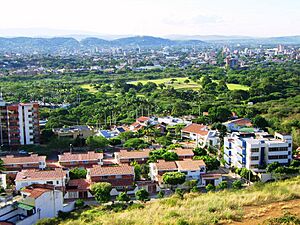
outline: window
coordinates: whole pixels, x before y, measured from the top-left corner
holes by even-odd
[[[259,148],[253,148],[252,147],[251,152],[259,152]]]
[[[268,158],[269,160],[282,159],[287,159],[288,157],[288,155],[276,155],[272,156],[269,156]]]
[[[270,153],[271,152],[278,151],[288,151],[288,147],[275,147],[273,148],[269,148]]]
[[[53,184],[53,181],[46,181],[46,184]]]
[[[121,179],[122,177],[122,175],[116,175],[116,179]]]
[[[251,160],[259,160],[259,156],[253,156],[252,155]]]
[[[59,181],[56,181],[57,186],[59,183]]]

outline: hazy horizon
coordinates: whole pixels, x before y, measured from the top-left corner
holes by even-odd
[[[0,15],[0,36],[62,36],[66,35],[127,36],[144,35],[164,37],[175,35],[201,36],[212,35],[264,37],[285,36],[294,36],[300,34],[298,23],[300,19],[300,1],[294,0],[266,0],[262,1],[256,0],[229,0],[225,1],[217,0],[206,1],[202,0],[175,0],[171,1],[165,0],[90,0],[66,0],[62,1],[56,0],[29,0],[25,1],[19,0],[2,1],[3,10]]]

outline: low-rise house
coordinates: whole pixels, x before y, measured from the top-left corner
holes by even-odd
[[[17,172],[22,170],[23,169],[41,169],[41,170],[46,168],[46,156],[39,156],[36,154],[31,154],[33,155],[22,157],[16,157],[12,155],[7,155],[6,157],[2,157],[1,160],[3,161],[3,165],[5,169],[6,170],[2,172],[9,174],[10,173],[17,173]]]
[[[149,117],[142,116],[138,118],[137,117],[136,122],[135,122],[129,126],[130,131],[135,132],[136,132],[141,129],[151,124],[152,119]]]
[[[217,131],[213,130],[209,130],[207,126],[202,124],[200,124],[192,123],[181,130],[181,137],[184,138],[186,138],[195,141],[198,146],[201,147],[205,147],[205,146],[209,147],[209,146],[213,147],[217,147],[219,144],[220,143]]]
[[[149,166],[149,173],[151,180],[153,180],[159,182],[159,183],[162,182],[162,175],[167,172],[174,172],[178,171],[177,164],[173,161],[158,160],[158,161],[154,163],[150,163]]]
[[[116,160],[118,164],[126,163],[130,163],[136,161],[136,162],[141,164],[142,163],[146,163],[149,158],[149,156],[150,150],[148,149],[140,151],[134,151],[120,150],[120,152],[117,152],[113,155],[115,155],[115,160]]]
[[[192,159],[194,155],[194,153],[192,149],[177,148],[173,150],[169,150],[173,152],[174,152],[178,155],[179,159],[179,160],[188,159]]]
[[[66,187],[66,192],[64,198],[67,199],[84,199],[93,198],[93,196],[90,192],[90,188],[91,184],[90,180],[86,179],[74,179],[69,181]]]
[[[176,162],[178,168],[178,172],[180,172],[186,174],[186,180],[196,180],[200,181],[201,179],[201,175],[205,174],[206,172],[206,165],[203,160],[199,160],[185,159],[187,160],[177,161]]]
[[[156,181],[159,185],[158,189],[164,187],[163,179],[162,178],[164,173],[169,172],[180,172],[186,174],[186,180],[194,180],[198,181],[197,186],[202,187],[206,186],[209,182],[216,186],[222,181],[222,175],[219,174],[209,173],[206,172],[206,166],[203,160],[198,160],[186,159],[184,160],[176,161],[172,161],[158,160],[157,162],[149,164],[150,170],[150,176],[151,180]]]
[[[73,126],[66,128],[57,128],[53,129],[53,132],[60,137],[66,137],[74,139],[79,138],[81,138],[86,139],[86,138],[94,135],[95,133],[94,129],[92,127],[85,125],[75,125],[77,126]]]
[[[229,121],[223,123],[226,127],[229,132],[238,132],[242,130],[240,129],[251,128],[253,125],[250,119],[244,118],[241,118],[237,119]]]
[[[121,191],[132,191],[136,188],[134,184],[135,178],[134,168],[135,167],[124,164],[122,164],[118,166],[95,166],[91,168],[87,169],[87,178],[91,183],[98,182],[107,182],[112,184],[113,189],[111,192],[112,195],[117,195]]]
[[[94,165],[103,165],[103,153],[90,152],[84,153],[71,153],[67,152],[62,155],[58,155],[58,160],[59,164],[61,167],[70,168],[78,167],[83,168],[89,168],[93,166]]]
[[[19,190],[23,188],[32,184],[48,184],[53,185],[56,187],[65,187],[66,184],[69,178],[68,177],[68,173],[65,171],[61,169],[49,170],[38,170],[32,169],[34,170],[23,170],[17,173],[16,179],[15,180],[16,190]]]
[[[191,123],[190,121],[184,120],[180,118],[170,117],[172,116],[168,116],[166,117],[158,117],[157,121],[159,122],[157,123],[165,124],[169,126],[174,126],[183,124],[188,125],[192,124]]]
[[[63,193],[61,189],[56,188],[52,185],[45,185],[34,184],[22,189],[20,199],[19,201],[12,204],[9,204],[2,208],[0,208],[0,224],[30,225],[35,224],[39,219],[48,218],[52,218],[57,216],[59,211],[67,212],[74,209],[74,204],[64,204]]]

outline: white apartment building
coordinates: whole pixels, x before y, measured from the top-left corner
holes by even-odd
[[[226,162],[227,167],[247,168],[256,172],[263,171],[265,167],[269,164],[273,162],[277,162],[283,165],[289,164],[292,159],[292,139],[291,135],[285,135],[277,133],[276,132],[274,136],[269,134],[266,132],[262,132],[258,133],[252,133],[248,134],[236,133],[232,133],[231,135],[224,138],[224,158]]]

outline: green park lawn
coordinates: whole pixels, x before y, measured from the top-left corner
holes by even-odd
[[[181,78],[166,78],[151,80],[142,80],[127,82],[135,85],[140,82],[144,85],[148,82],[152,82],[158,85],[163,83],[167,86],[171,86],[175,88],[176,89],[189,89],[196,90],[200,88],[202,86],[191,80],[188,80],[191,82],[187,83],[185,83],[183,82],[189,78],[183,77],[179,77]],[[229,90],[249,90],[249,87],[242,85],[238,84],[234,84],[228,83],[227,86]],[[172,82],[171,83],[171,79],[176,79],[176,81]],[[214,81],[217,82],[219,81]]]

